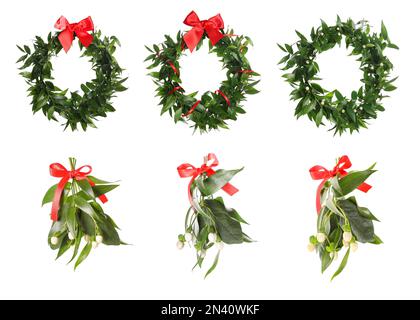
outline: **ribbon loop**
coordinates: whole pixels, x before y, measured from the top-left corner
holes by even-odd
[[[317,189],[316,202],[317,213],[320,214],[321,208],[321,193],[324,186],[327,181],[332,178],[338,175],[343,176],[341,177],[348,175],[347,169],[351,168],[352,164],[348,156],[344,156],[340,157],[335,167],[331,171],[322,166],[317,165],[313,167],[309,170],[311,176],[313,180],[323,180],[320,184]],[[367,192],[371,189],[370,185],[366,183],[362,183],[357,189],[363,192]]]
[[[96,184],[88,177],[92,171],[92,167],[89,165],[85,165],[74,170],[67,170],[62,164],[58,163],[54,163],[50,165],[50,175],[57,178],[61,178],[54,193],[54,195],[51,212],[51,219],[54,221],[58,221],[58,212],[60,208],[60,202],[62,194],[67,183],[71,179],[79,180],[87,179],[88,183],[93,187]],[[98,197],[102,203],[106,203],[108,200],[105,195],[101,195]]]
[[[215,174],[217,172],[213,168],[218,166],[219,162],[215,154],[209,153],[204,159],[203,165],[199,168],[187,163],[181,164],[177,169],[178,173],[181,178],[187,178],[192,177],[188,185],[188,195],[189,201],[192,207],[195,207],[192,196],[191,191],[191,187],[196,178],[205,173],[206,173],[208,177]],[[239,191],[238,189],[229,183],[226,183],[221,189],[231,196],[232,196]]]
[[[206,32],[213,46],[214,45],[217,44],[224,36],[220,30],[224,28],[224,22],[220,14],[217,15],[207,20],[200,20],[197,14],[193,11],[184,19],[184,24],[193,27],[183,37],[184,41],[192,53]]]
[[[55,28],[61,31],[63,31],[57,36],[66,53],[71,47],[75,35],[78,37],[83,46],[88,47],[93,41],[93,36],[88,31],[94,31],[94,25],[92,20],[90,16],[82,20],[77,23],[69,23],[67,19],[62,15],[55,24]]]

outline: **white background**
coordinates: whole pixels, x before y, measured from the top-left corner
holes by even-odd
[[[420,214],[417,202],[419,192],[418,153],[418,58],[417,9],[414,1],[237,1],[103,1],[74,1],[68,3],[60,1],[12,1],[4,4],[0,13],[1,36],[0,83],[1,96],[0,121],[1,156],[0,215],[0,298],[210,299],[375,298],[419,298],[419,236]],[[282,81],[277,63],[283,55],[275,43],[294,43],[297,39],[295,29],[307,34],[312,26],[318,26],[321,18],[333,25],[337,14],[345,18],[370,20],[374,31],[379,31],[381,19],[385,21],[391,38],[402,50],[386,52],[395,66],[394,75],[399,75],[398,88],[385,103],[386,112],[359,134],[336,137],[303,118],[298,121],[293,116],[295,103],[289,102],[290,86]],[[193,8],[203,20],[221,12],[227,26],[233,26],[236,33],[251,36],[256,46],[248,53],[253,69],[261,73],[260,94],[250,97],[245,106],[248,113],[229,125],[231,130],[199,135],[183,124],[174,125],[169,116],[161,117],[152,81],[147,75],[143,61],[147,53],[143,46],[162,42],[165,34],[175,35],[178,30],[188,30],[181,22]],[[33,117],[24,81],[19,75],[15,62],[20,54],[14,44],[30,44],[35,35],[46,36],[60,15],[65,15],[72,23],[91,15],[96,26],[106,34],[118,36],[123,46],[117,52],[118,61],[127,71],[129,90],[118,95],[114,102],[117,112],[97,123],[99,129],[82,132],[64,132],[58,123],[48,122],[40,113]],[[122,239],[134,245],[123,247],[99,247],[75,273],[66,263],[68,257],[54,262],[55,254],[47,245],[47,235],[50,226],[49,207],[39,207],[44,193],[57,180],[49,176],[48,167],[53,161],[67,165],[67,156],[77,156],[79,165],[92,164],[95,176],[110,180],[122,180],[121,187],[111,193],[105,209],[120,224]],[[362,245],[357,253],[352,255],[345,271],[332,283],[328,280],[337,264],[322,277],[318,256],[306,252],[308,237],[316,231],[315,192],[318,182],[311,180],[307,169],[316,164],[332,167],[336,157],[349,154],[355,169],[364,169],[377,161],[379,171],[368,180],[374,187],[368,195],[358,194],[361,203],[369,207],[383,222],[376,225],[376,232],[386,243],[381,246]],[[178,178],[176,167],[183,162],[201,165],[203,155],[214,151],[219,157],[221,168],[231,169],[245,166],[245,170],[232,181],[241,191],[225,201],[240,212],[251,224],[244,231],[259,242],[225,248],[216,272],[206,280],[202,280],[205,270],[193,272],[194,254],[192,250],[178,251],[175,246],[178,233],[183,232],[183,221],[187,206],[187,179]],[[359,86],[360,73],[354,58],[347,57],[345,49],[335,49],[318,57],[325,86],[348,93]],[[182,60],[182,70],[186,91],[216,89],[223,76],[216,58],[204,49]],[[92,76],[89,63],[79,57],[79,48],[73,47],[67,56],[63,53],[54,61],[56,84],[74,89]]]

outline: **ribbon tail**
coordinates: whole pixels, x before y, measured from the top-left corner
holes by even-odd
[[[104,204],[109,201],[108,200],[108,199],[105,194],[101,194],[103,195],[99,195],[98,197],[103,204]],[[92,188],[93,187],[95,186],[95,183],[89,179],[87,177],[88,182]]]
[[[216,28],[210,28],[205,30],[213,46],[217,44],[220,40],[224,38],[224,35]]]
[[[54,195],[51,212],[51,218],[54,222],[58,221],[58,213],[60,206],[60,204],[61,196],[64,190],[65,186],[69,179],[69,177],[63,177],[58,184],[56,189]]]
[[[316,208],[318,215],[320,214],[321,210],[321,196],[322,190],[327,180],[323,180],[320,185],[319,185],[317,189],[316,200]]]
[[[205,31],[201,28],[197,28],[195,27],[189,31],[184,35],[183,39],[190,51],[192,53],[200,41],[203,36],[204,32]]]
[[[68,52],[72,45],[72,43],[74,39],[74,33],[67,29],[63,31],[58,35],[59,42],[61,43],[61,44],[66,53]]]
[[[372,186],[366,183],[362,183],[357,189],[365,193],[367,193],[372,187]]]
[[[88,47],[92,44],[93,40],[93,35],[90,34],[90,33],[83,31],[84,32],[80,32],[76,33],[79,39],[83,46],[87,48]]]

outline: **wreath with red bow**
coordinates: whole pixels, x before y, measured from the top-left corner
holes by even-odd
[[[233,30],[224,30],[224,22],[220,14],[206,20],[201,20],[193,10],[186,18],[183,23],[193,28],[185,33],[179,32],[174,40],[167,34],[163,43],[145,48],[151,53],[144,61],[152,61],[148,69],[160,68],[159,70],[151,72],[150,75],[158,87],[156,91],[160,99],[161,115],[168,112],[175,122],[182,122],[193,123],[194,131],[207,132],[213,129],[228,128],[227,120],[236,120],[239,114],[245,113],[242,103],[246,100],[246,95],[260,92],[255,88],[258,82],[253,78],[260,75],[253,71],[246,57],[248,49],[252,42],[249,37],[234,35]],[[181,82],[179,60],[187,47],[192,52],[202,46],[205,39],[209,39],[209,52],[217,55],[220,59],[226,72],[227,78],[223,81],[218,89],[205,92],[201,97],[197,99],[197,92],[186,94]]]
[[[57,115],[65,119],[65,129],[69,127],[74,131],[80,126],[84,131],[89,127],[96,127],[94,122],[99,117],[106,117],[107,113],[116,111],[110,102],[115,93],[127,89],[123,84],[127,78],[121,78],[122,70],[114,56],[116,49],[120,44],[118,39],[114,36],[108,37],[102,37],[101,31],[94,31],[94,26],[91,18],[89,17],[77,23],[70,24],[65,17],[60,17],[54,27],[61,31],[54,34],[49,33],[46,41],[37,35],[33,45],[33,52],[29,46],[17,47],[25,54],[18,59],[17,63],[22,63],[20,75],[24,77],[29,87],[29,94],[32,98],[32,109],[34,113],[41,111],[50,120],[58,121]],[[63,48],[66,53],[70,49],[75,36],[79,39],[80,50],[84,49],[81,57],[87,57],[91,63],[96,78],[81,85],[82,94],[78,92],[71,92],[67,89],[63,90],[56,86],[53,81],[51,57],[59,54]]]

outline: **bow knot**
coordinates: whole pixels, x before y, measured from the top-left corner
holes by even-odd
[[[339,158],[337,163],[333,169],[329,170],[324,167],[319,165],[315,166],[310,169],[310,174],[313,180],[323,180],[318,187],[317,191],[316,202],[316,206],[318,214],[320,213],[321,209],[321,193],[324,186],[327,181],[332,178],[338,175],[343,177],[348,174],[346,170],[351,168],[352,164],[348,156],[343,156]],[[363,192],[368,192],[371,188],[370,184],[362,183],[357,189]]]
[[[74,39],[74,34],[78,37],[83,46],[88,47],[93,41],[93,36],[88,31],[94,31],[94,25],[92,20],[90,16],[82,20],[77,23],[69,23],[67,19],[62,15],[55,24],[55,28],[62,31],[58,36],[58,38],[66,53],[68,52],[71,46]]]
[[[212,169],[220,164],[215,154],[211,153],[204,158],[204,163],[198,168],[190,164],[186,163],[180,165],[177,169],[178,173],[181,178],[186,178],[191,177],[188,187],[188,198],[193,208],[194,204],[192,197],[191,191],[191,187],[196,178],[205,173],[206,173],[208,177],[217,173]],[[239,191],[238,189],[229,183],[226,183],[222,188],[225,192],[232,196]]]
[[[93,187],[96,184],[88,177],[92,171],[92,167],[88,165],[83,166],[77,169],[67,170],[62,164],[58,163],[54,163],[50,165],[50,175],[57,178],[61,178],[54,193],[54,195],[51,212],[51,218],[54,222],[58,220],[58,212],[60,208],[60,202],[61,196],[65,187],[67,183],[71,179],[80,180],[87,179],[88,183]],[[104,203],[108,201],[107,197],[104,195],[100,195],[98,198]]]
[[[210,40],[213,46],[218,42],[224,37],[223,33],[220,30],[224,28],[224,22],[220,14],[217,15],[207,20],[200,20],[197,14],[193,11],[184,19],[184,24],[192,27],[192,29],[185,34],[183,38],[187,46],[191,52],[195,49],[205,33],[206,33]]]

